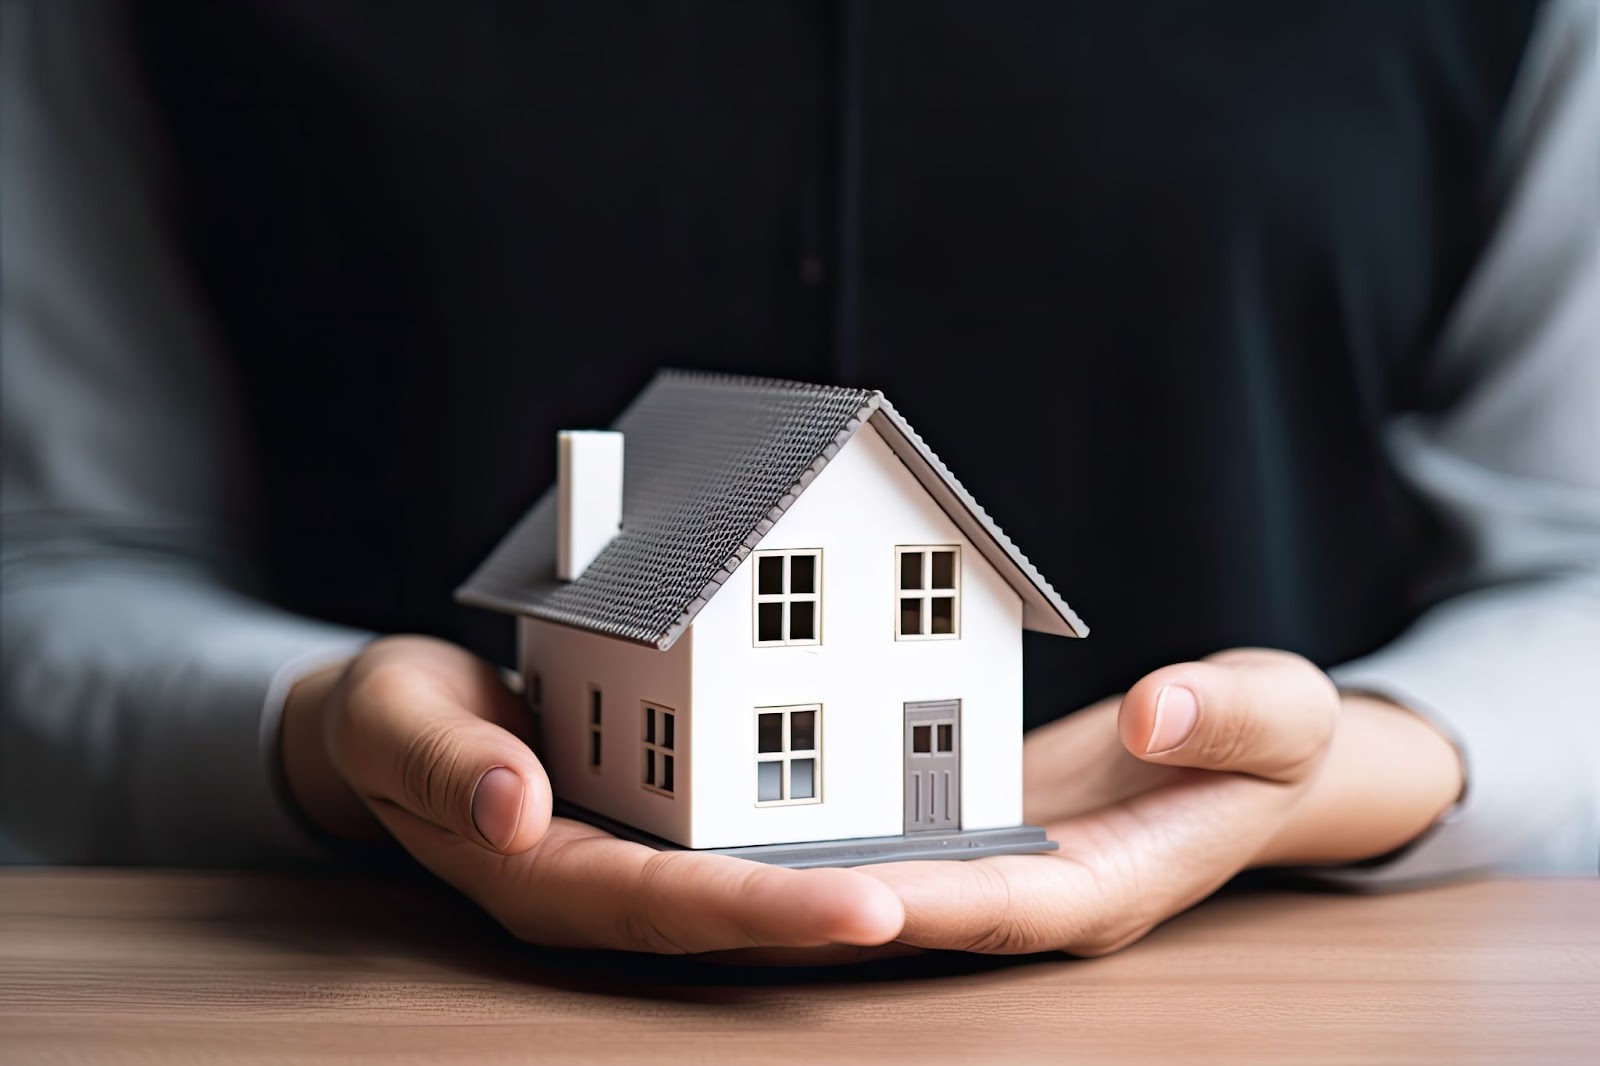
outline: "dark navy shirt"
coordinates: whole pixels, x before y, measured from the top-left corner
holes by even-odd
[[[1424,404],[1415,382],[1485,236],[1488,155],[1532,20],[1532,4],[1435,2],[538,4],[147,1],[139,5],[140,48],[183,183],[187,242],[247,396],[263,498],[263,542],[273,598],[295,610],[374,629],[434,632],[503,658],[510,650],[508,620],[453,605],[450,591],[551,480],[556,429],[607,423],[661,364],[881,387],[1095,631],[1090,641],[1029,638],[1028,717],[1041,721],[1120,688],[1150,667],[1237,644],[1269,644],[1334,664],[1379,647],[1420,611],[1427,574],[1457,550],[1447,531],[1430,526],[1385,459],[1380,432],[1387,416]]]

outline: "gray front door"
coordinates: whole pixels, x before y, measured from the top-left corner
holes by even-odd
[[[905,833],[958,829],[960,824],[960,803],[959,700],[905,703]]]

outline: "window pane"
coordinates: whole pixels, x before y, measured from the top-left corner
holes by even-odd
[[[917,590],[922,588],[922,568],[923,552],[906,552],[901,555],[900,576],[900,588],[906,590]]]
[[[656,743],[656,724],[655,709],[648,707],[643,707],[644,723],[644,738],[647,743]]]
[[[816,746],[815,739],[815,725],[816,711],[792,711],[790,718],[790,750],[814,750]]]
[[[663,725],[663,738],[661,742],[663,747],[670,749],[675,748],[675,717],[673,713],[662,711]]]
[[[948,596],[931,597],[930,603],[931,625],[931,634],[954,634],[954,597]]]
[[[931,749],[931,727],[927,725],[915,725],[913,729],[913,753],[929,753]]]
[[[758,752],[763,753],[782,752],[782,713],[762,713],[758,715]]]
[[[758,641],[781,641],[783,637],[782,625],[783,605],[780,601],[771,603],[760,603],[757,607],[757,619],[758,623],[757,636]]]
[[[790,624],[789,639],[795,641],[816,639],[815,624],[815,603],[811,601],[790,602]]]
[[[937,551],[932,553],[931,576],[931,587],[937,589],[955,589],[955,551]]]
[[[758,595],[777,595],[783,593],[783,572],[784,558],[780,555],[760,556],[757,563],[758,577]]]
[[[781,762],[758,762],[758,802],[781,800]]]
[[[953,723],[939,723],[937,727],[937,752],[947,753],[953,751]]]
[[[922,635],[921,607],[922,600],[918,598],[902,598],[900,602],[900,632],[904,635]]]
[[[661,788],[665,791],[674,792],[674,756],[670,754],[660,755],[663,762]]]
[[[656,753],[651,750],[645,751],[644,779],[644,783],[652,786],[656,784]]]
[[[814,759],[792,759],[790,766],[790,799],[806,799],[815,798]]]
[[[816,589],[816,556],[808,554],[791,556],[789,593],[814,593]]]

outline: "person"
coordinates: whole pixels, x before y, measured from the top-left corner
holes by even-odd
[[[5,4],[0,176],[0,340],[5,376],[0,844],[10,862],[264,863],[337,857],[345,841],[391,838],[520,936],[541,943],[667,951],[902,944],[993,951],[1115,951],[1249,867],[1283,868],[1346,887],[1397,887],[1477,873],[1595,873],[1600,853],[1600,691],[1588,674],[1600,633],[1600,92],[1593,0],[1533,4],[919,5],[793,3],[615,13],[603,5],[391,6],[21,3]],[[692,853],[658,853],[550,815],[551,793],[504,675],[505,623],[450,605],[449,590],[551,477],[554,428],[606,422],[660,363],[882,387],[1096,628],[1089,641],[1028,645],[1025,811],[1062,845],[1056,855],[799,871]]]

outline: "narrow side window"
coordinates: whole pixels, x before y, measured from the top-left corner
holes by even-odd
[[[642,786],[648,790],[670,796],[676,793],[676,714],[674,710],[650,703],[641,703],[642,717],[643,765]]]

